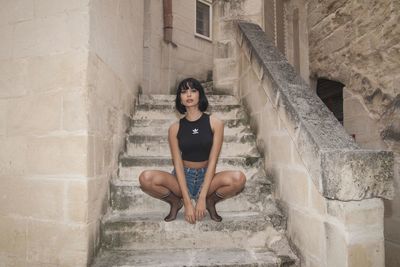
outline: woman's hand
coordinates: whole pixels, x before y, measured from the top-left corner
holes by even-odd
[[[195,210],[191,201],[184,203],[185,213],[185,220],[190,223],[193,224],[195,224],[196,220],[195,214]]]
[[[205,217],[206,213],[206,199],[203,197],[199,197],[199,199],[197,201],[195,210],[196,220],[201,220]]]

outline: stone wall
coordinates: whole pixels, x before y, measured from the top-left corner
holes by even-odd
[[[144,72],[143,93],[148,94],[154,93],[159,94],[167,94],[174,91],[178,82],[184,78],[190,77],[194,77],[202,81],[212,78],[211,75],[213,60],[213,49],[211,41],[195,36],[195,13],[196,1],[176,0],[172,0],[173,24],[173,33],[172,40],[174,44],[167,44],[163,39],[163,1],[155,0],[145,0],[145,6],[144,29],[144,45],[143,64]]]
[[[91,171],[88,167],[89,157],[87,150],[90,142],[87,132],[86,79],[89,27],[89,5],[87,0],[61,1],[33,0],[1,1],[0,18],[0,35],[2,40],[0,44],[0,148],[0,260],[1,266],[86,266],[88,256],[87,193],[87,177],[91,175]]]
[[[359,149],[338,122],[278,51],[274,44],[269,41],[261,28],[254,24],[246,23],[239,23],[236,40],[240,50],[238,96],[248,109],[252,128],[256,131],[258,147],[265,154],[265,166],[275,179],[275,194],[288,216],[288,235],[297,250],[304,266],[384,266],[383,211],[383,201],[378,196],[391,198],[393,194],[391,179],[393,175],[393,157],[392,153]]]
[[[89,251],[93,252],[99,245],[99,234],[100,220],[109,205],[108,201],[109,179],[117,176],[118,164],[118,155],[123,150],[124,142],[129,123],[134,111],[134,104],[142,83],[143,71],[142,59],[143,51],[143,37],[144,1],[111,0],[91,0],[90,5],[90,30],[87,78],[88,95],[87,99],[88,111],[88,140],[87,153],[89,157],[87,164],[91,171],[87,184],[88,195],[87,199],[88,213],[85,218],[89,226],[90,236]]]
[[[142,79],[143,27],[143,1],[114,0],[70,1],[25,0],[21,1],[3,1],[0,13],[0,33],[3,38],[0,47],[0,155],[0,194],[2,201],[0,208],[0,266],[86,266],[92,258],[98,244],[99,221],[107,206],[108,181],[116,173],[119,153],[122,149],[124,137]]]
[[[349,134],[354,134],[357,142],[361,147],[375,149],[388,149],[393,151],[396,156],[395,176],[396,188],[396,198],[392,201],[385,201],[385,227],[387,259],[387,266],[400,266],[400,258],[400,204],[400,108],[399,104],[400,98],[399,80],[400,54],[400,2],[395,0],[371,1],[364,2],[347,0],[335,1],[324,1],[308,0],[308,18],[310,54],[310,67],[311,77],[323,77],[345,83],[344,106],[344,125]]]
[[[233,95],[238,93],[238,78],[237,74],[239,70],[238,67],[238,50],[235,40],[235,20],[240,19],[250,21],[259,25],[263,25],[263,0],[234,0],[230,1],[218,0],[214,0],[213,5],[214,9],[213,22],[214,50],[213,76],[214,88],[216,92],[231,94]]]

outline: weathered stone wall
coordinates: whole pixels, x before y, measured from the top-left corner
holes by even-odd
[[[287,59],[296,70],[307,83],[309,83],[309,61],[308,38],[307,10],[305,4],[305,0],[292,0],[290,1],[285,1],[285,33],[281,33],[285,35],[285,49],[286,47],[285,55]]]
[[[125,133],[128,128],[130,119],[133,114],[134,104],[142,83],[143,69],[142,61],[143,49],[143,19],[144,1],[111,0],[91,0],[90,5],[90,27],[89,52],[87,76],[88,96],[87,102],[88,108],[88,131],[89,137],[87,154],[89,155],[88,164],[91,172],[88,180],[87,191],[87,199],[88,213],[85,218],[89,226],[89,232],[90,238],[89,249],[91,253],[99,244],[100,217],[105,213],[108,206],[108,199],[109,179],[117,175],[118,165],[118,155],[123,149]]]
[[[203,81],[212,78],[211,75],[213,60],[213,53],[212,42],[195,36],[195,13],[196,1],[178,0],[172,1],[173,23],[173,33],[172,40],[175,45],[165,43],[163,39],[163,1],[155,0],[145,0],[145,6],[144,29],[144,53],[143,57],[144,73],[143,94],[159,93],[168,93],[175,90],[176,83],[184,78],[193,77]]]
[[[252,128],[256,130],[258,147],[264,152],[267,171],[271,172],[276,184],[275,190],[276,196],[288,216],[288,235],[298,250],[303,266],[384,266],[383,213],[383,201],[376,196],[392,197],[391,181],[392,176],[393,158],[390,153],[364,150],[358,148],[329,111],[305,83],[299,77],[273,44],[266,37],[261,28],[254,24],[240,23],[237,32],[237,42],[240,47],[239,97],[249,111]],[[314,178],[321,172],[320,180]],[[378,162],[383,165],[374,166]],[[329,157],[323,157],[326,152]],[[326,175],[328,169],[331,175]]]
[[[345,86],[344,103],[344,125],[349,134],[354,134],[358,144],[365,148],[381,149],[386,148],[395,152],[396,158],[396,170],[395,174],[396,188],[396,196],[394,200],[385,202],[385,232],[386,236],[387,266],[400,266],[400,258],[400,198],[400,90],[399,86],[400,72],[400,27],[398,22],[400,18],[400,2],[395,0],[373,1],[352,1],[348,0],[334,1],[324,1],[308,0],[308,13],[310,56],[310,73],[314,78],[323,77],[342,82]]]
[[[87,132],[86,77],[89,26],[88,1],[82,0],[68,1],[26,0],[22,1],[0,1],[0,142],[0,266],[86,266],[88,256],[87,193],[87,178],[91,172],[88,166],[89,159],[88,150],[89,140]]]
[[[214,91],[233,95],[238,93],[238,68],[239,64],[238,59],[238,50],[235,38],[235,20],[241,19],[255,23],[261,26],[263,23],[263,0],[234,0],[230,1],[220,0],[214,0],[213,5],[214,9],[213,16],[214,56],[213,69],[213,73]]]

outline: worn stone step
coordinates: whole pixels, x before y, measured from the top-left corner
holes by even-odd
[[[295,263],[295,260],[283,255],[279,256],[275,253],[267,249],[167,249],[136,250],[103,250],[98,256],[92,266],[93,267],[157,267],[180,267],[184,266],[197,267],[203,266],[204,267],[212,266],[229,267],[257,267],[255,266],[266,267],[291,266]]]
[[[132,142],[127,142],[127,148],[126,155],[134,157],[135,156],[167,156],[171,155],[167,136],[165,137],[157,138],[141,136],[140,138],[131,138]],[[247,141],[245,137],[241,138],[232,138],[233,140],[236,139],[235,141],[223,142],[222,149],[221,147],[220,157],[229,156],[260,157],[260,153],[258,151],[255,143],[254,136],[248,136]],[[249,140],[254,139],[251,141]]]
[[[170,156],[151,156],[131,157],[125,154],[121,154],[119,160],[120,167],[143,166],[155,167],[162,166],[173,166],[172,160]],[[218,160],[217,164],[223,164],[235,166],[246,167],[250,167],[256,164],[260,159],[260,157],[248,156],[234,156],[230,157],[226,156],[222,157],[220,156]]]
[[[120,167],[118,171],[118,179],[127,181],[133,185],[138,185],[138,178],[141,172],[145,170],[158,170],[168,172],[170,174],[173,168],[172,162],[171,165],[157,166],[144,166],[146,165],[138,166],[134,166]],[[257,179],[257,177],[266,177],[265,173],[262,167],[262,159],[258,163],[251,166],[239,166],[228,164],[218,164],[216,170],[218,172],[226,170],[239,170],[243,172],[246,176],[248,180]]]
[[[133,117],[135,119],[147,120],[156,119],[169,119],[178,120],[184,116],[175,111],[171,110],[153,109],[147,110],[143,110],[137,109]],[[218,111],[212,112],[213,115],[222,120],[241,119],[248,119],[248,116],[243,108],[235,108],[228,111]]]
[[[275,214],[265,214],[258,212],[219,212],[223,218],[222,222],[216,222],[211,220],[208,216],[202,221],[197,222],[193,225],[186,222],[183,217],[183,212],[179,212],[176,220],[171,222],[166,222],[163,220],[164,214],[158,212],[146,213],[118,212],[114,212],[108,214],[103,218],[101,235],[102,245],[105,248],[120,249],[124,250],[129,249],[142,250],[160,248],[263,248],[275,249],[278,244],[282,248],[282,242],[287,245],[287,241],[282,230],[277,230],[274,225],[280,226],[283,220],[282,216]]]
[[[179,120],[178,116],[175,118],[161,118],[145,119],[135,118],[131,119],[131,127],[152,127],[150,128],[157,127],[168,129],[170,125],[171,126],[172,123]],[[244,127],[248,127],[248,122],[247,118],[239,118],[225,119],[219,118],[223,120],[225,126],[224,128]]]
[[[138,104],[141,105],[149,105],[156,104],[154,105],[165,104],[174,104],[175,99],[177,95],[140,95],[138,100]],[[207,95],[207,98],[209,102],[210,106],[225,105],[235,105],[239,104],[239,101],[234,96],[228,95]]]
[[[256,180],[248,180],[244,190],[238,195],[218,203],[217,208],[218,211],[264,211],[270,213],[279,213],[271,196],[272,183],[265,177],[263,177]],[[112,209],[117,210],[129,210],[133,212],[150,212],[154,211],[168,213],[169,209],[169,204],[152,197],[144,193],[138,185],[133,185],[131,181],[125,181],[117,179],[111,180],[110,191],[110,204]]]
[[[162,135],[167,136],[169,127],[170,127],[173,121],[172,120],[170,124],[166,124],[159,126],[154,126],[150,127],[146,126],[139,126],[131,127],[129,130],[129,134],[128,138],[130,138],[130,136],[139,136],[141,135],[150,137],[155,136],[160,136]],[[230,138],[238,136],[242,136],[251,135],[253,134],[249,126],[243,126],[243,125],[235,127],[229,127],[225,125],[224,130],[224,140],[226,140],[226,138]]]
[[[141,111],[148,111],[169,112],[175,112],[175,102],[167,103],[163,102],[165,103],[146,103],[137,105],[136,110],[136,112]],[[242,107],[239,103],[237,104],[225,104],[209,105],[206,111],[207,113],[224,112],[229,112],[233,110],[238,110],[242,108]]]

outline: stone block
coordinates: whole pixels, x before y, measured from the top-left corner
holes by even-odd
[[[31,20],[34,16],[34,0],[17,0],[13,1],[6,1],[2,4],[2,8],[0,12],[0,25],[10,25],[15,24],[22,21]]]
[[[59,0],[54,1],[48,0],[35,0],[35,9],[34,9],[36,17],[46,17],[63,13],[71,12],[76,11],[85,11],[88,9],[89,1],[87,0],[79,1],[81,0],[73,0],[66,2]]]
[[[45,264],[57,264],[65,266],[86,266],[87,258],[88,234],[88,230],[86,225],[70,225],[61,223],[37,221],[31,220],[28,225],[26,234],[28,242],[27,243],[27,260],[31,262],[41,262]]]
[[[281,165],[290,165],[291,153],[293,143],[290,137],[287,133],[283,132],[278,133],[280,134],[272,134],[269,139],[268,144],[269,149],[270,147],[271,158],[271,162],[273,163],[277,163]]]
[[[281,169],[279,181],[280,181],[280,189],[279,187],[280,192],[279,197],[280,195],[280,200],[286,202],[290,206],[297,206],[303,208],[308,206],[308,195],[310,184],[309,186],[308,176],[306,172],[283,167]]]
[[[15,25],[14,34],[14,52],[13,56],[17,58],[27,57],[42,56],[52,54],[62,53],[69,50],[71,41],[66,20],[67,15],[61,15],[59,16],[55,16],[32,20],[24,21]]]
[[[326,238],[326,254],[327,252],[326,258],[327,264],[325,265],[331,267],[338,266],[352,266],[347,264],[348,262],[347,248],[348,248],[345,234],[342,229],[340,229],[337,225],[326,222],[325,224]],[[361,265],[353,265],[356,266],[363,266]]]
[[[27,170],[33,175],[56,175],[73,175],[86,176],[88,172],[87,169],[87,136],[62,136],[58,137],[33,137],[29,139],[27,161]]]
[[[5,136],[6,134],[6,118],[7,112],[6,114],[7,106],[7,100],[1,100],[0,98],[0,137]]]
[[[400,266],[400,253],[398,253],[400,250],[400,244],[397,244],[387,241],[385,243],[385,266],[388,267],[396,267]]]
[[[37,178],[33,179],[18,177],[3,177],[0,191],[3,198],[8,203],[13,203],[13,205],[3,205],[0,209],[0,214],[5,215],[17,214],[20,216],[40,219],[45,220],[63,220],[64,216],[64,192],[65,186],[62,180],[45,180]],[[19,188],[17,193],[14,188]]]
[[[87,100],[85,92],[79,91],[73,92],[64,93],[62,101],[63,101],[62,118],[63,125],[62,126],[63,129],[68,131],[85,130],[88,128],[88,119],[87,112],[88,108],[87,104]]]
[[[366,242],[366,241],[359,243],[349,245],[348,250],[348,266],[379,267],[385,267],[385,252],[383,238],[381,240],[375,241]]]
[[[332,216],[336,218],[344,224],[345,229],[349,230],[362,229],[368,226],[372,226],[377,227],[383,231],[383,212],[384,212],[382,199],[374,198],[376,199],[367,199],[360,201],[352,201],[346,202],[331,200],[327,201],[327,213]]]
[[[314,183],[310,180],[309,181],[309,207],[320,215],[325,216],[327,212],[327,203],[329,200],[322,196],[320,192],[317,189]]]
[[[62,54],[41,56],[30,58],[28,67],[29,75],[29,86],[33,92],[41,92],[59,90],[59,89],[74,90],[84,87],[86,82],[87,52],[83,51],[75,50],[74,51]]]
[[[2,89],[0,92],[0,98],[18,97],[26,95],[28,92],[29,85],[28,64],[28,59],[9,59],[7,60],[0,60],[0,85]]]
[[[12,26],[7,24],[5,25],[1,25],[0,23],[0,36],[2,36],[2,44],[0,48],[0,60],[11,59],[12,57]],[[4,8],[1,9],[4,10]]]
[[[254,113],[261,113],[268,100],[266,95],[265,93],[260,86],[260,84],[256,81],[254,81],[252,85],[249,89],[250,89],[248,94],[247,94],[243,100],[246,108],[249,112],[251,116]]]
[[[66,206],[67,220],[71,222],[78,223],[86,223],[88,220],[88,180],[71,180],[67,182],[67,192],[65,202],[66,202]]]
[[[61,121],[62,98],[60,93],[49,93],[51,94],[32,96],[10,100],[7,107],[7,134],[10,135],[46,134],[52,131],[60,130]]]
[[[214,62],[214,70],[213,74],[215,79],[221,82],[232,79],[237,78],[235,75],[237,73],[238,63],[236,60],[232,59],[215,59]]]
[[[0,139],[0,147],[2,148],[0,154],[0,175],[7,176],[19,176],[23,175],[27,173],[27,163],[28,143],[27,138],[23,136],[13,137],[8,137],[2,136]]]
[[[385,234],[385,238],[386,240],[400,245],[400,230],[399,232],[400,219],[398,218],[385,218],[384,225]]]
[[[322,171],[323,191],[323,195],[329,198],[345,199],[350,200],[357,200],[366,198],[377,197],[393,198],[394,191],[393,188],[393,156],[392,152],[382,151],[354,150],[352,151],[335,151],[324,153],[321,157],[321,166],[325,166]],[[338,180],[337,173],[342,173],[339,182]]]
[[[26,235],[27,227],[27,220],[22,218],[15,218],[4,216],[0,216],[0,247],[1,255],[5,254],[14,257],[25,259],[26,257],[27,239]],[[4,264],[0,266],[5,266]]]
[[[302,254],[306,253],[311,256],[318,259],[323,259],[326,249],[325,238],[326,234],[325,229],[324,222],[320,221],[319,217],[313,215],[299,210],[292,209],[290,208],[288,212],[288,234],[293,243],[301,250],[300,253]]]

